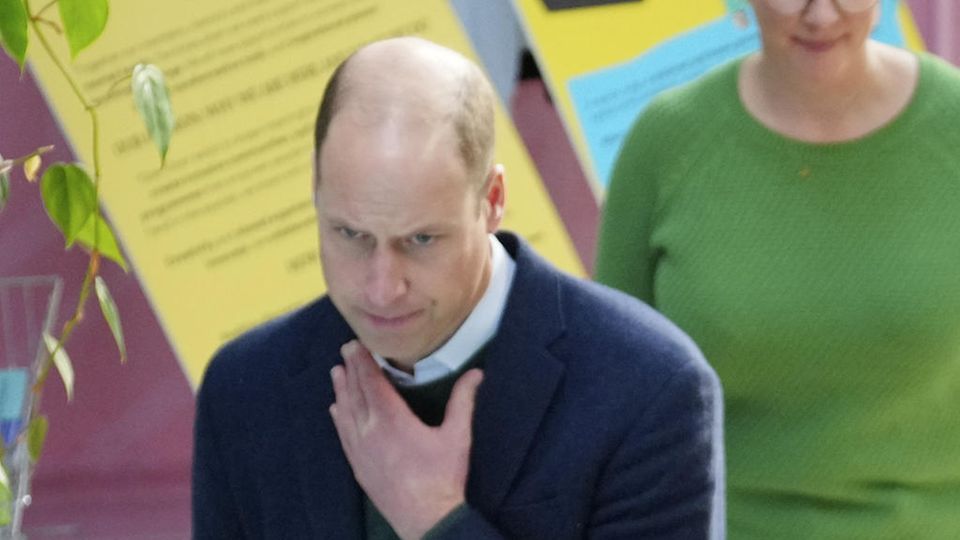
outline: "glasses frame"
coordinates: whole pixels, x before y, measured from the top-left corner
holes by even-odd
[[[797,15],[803,13],[810,5],[813,0],[793,0],[800,7],[790,10],[781,9],[777,7],[778,4],[782,5],[783,1],[771,0],[763,0],[771,9],[783,15]],[[866,7],[849,9],[845,5],[852,0],[831,0],[838,10],[846,14],[856,14],[865,12],[879,4],[879,0],[871,0]]]

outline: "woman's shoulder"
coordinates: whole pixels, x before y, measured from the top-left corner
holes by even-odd
[[[742,60],[738,59],[713,68],[696,79],[661,92],[653,99],[635,120],[625,142],[625,146],[642,144],[648,138],[652,138],[647,142],[660,146],[665,144],[671,146],[691,141],[710,131],[712,124],[721,127],[731,122],[730,113],[735,113],[738,106],[737,78]]]
[[[718,111],[733,106],[738,98],[737,79],[743,59],[741,58],[714,67],[695,79],[662,92],[652,100],[649,106],[649,111],[671,114],[679,116],[688,115],[701,120],[706,116],[711,116]]]
[[[915,52],[919,73],[916,89],[910,103],[903,114],[905,125],[928,132],[937,133],[941,136],[949,136],[956,132],[955,127],[960,120],[960,69],[944,59],[928,52]]]
[[[955,66],[946,60],[929,52],[918,52],[917,54],[920,66],[921,80],[921,84],[929,85],[936,88],[936,95],[945,92],[949,93],[946,97],[954,99],[960,94],[960,70]]]

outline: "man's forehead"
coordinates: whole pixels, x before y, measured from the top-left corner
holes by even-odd
[[[330,182],[320,184],[316,196],[318,216],[332,226],[344,226],[383,238],[403,238],[420,233],[440,233],[457,229],[463,225],[463,216],[470,214],[469,209],[474,198],[471,192],[454,188],[456,179],[451,179],[442,193],[423,192],[419,179],[413,178],[408,182],[401,179],[362,179],[358,182],[344,182],[334,179]]]
[[[325,165],[355,168],[366,168],[378,163],[393,160],[414,160],[424,164],[445,162],[448,168],[455,162],[462,165],[455,128],[449,119],[403,107],[372,108],[361,104],[342,109],[333,119],[328,130],[327,139],[318,157],[322,176]],[[340,158],[349,153],[361,153],[370,158],[363,160],[345,160]]]
[[[339,107],[331,121],[331,129],[334,124],[348,122],[357,127],[370,128],[401,126],[412,135],[428,130],[452,127],[452,123],[458,109],[462,105],[455,94],[430,85],[423,80],[411,80],[407,77],[396,80],[370,81],[363,84],[351,86],[347,92],[343,92]]]

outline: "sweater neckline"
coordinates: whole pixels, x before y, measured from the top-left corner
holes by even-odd
[[[907,103],[899,113],[886,123],[860,137],[841,141],[829,142],[813,142],[800,140],[771,129],[749,112],[740,96],[738,79],[745,57],[734,61],[727,73],[727,90],[733,93],[734,114],[746,120],[747,133],[754,142],[799,151],[803,153],[821,153],[828,154],[844,152],[860,152],[865,146],[874,150],[887,146],[892,140],[902,141],[904,126],[909,126],[922,109],[923,105],[927,100],[926,95],[929,91],[932,66],[927,56],[922,54],[918,56],[918,79],[912,95]]]

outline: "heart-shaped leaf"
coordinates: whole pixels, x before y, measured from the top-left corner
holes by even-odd
[[[83,226],[76,236],[76,240],[91,249],[95,248],[104,256],[114,261],[125,271],[129,270],[127,263],[121,252],[113,230],[101,215],[100,219],[96,219],[97,225],[97,233],[95,236],[93,224],[95,220],[91,219]]]
[[[139,64],[134,67],[132,78],[132,91],[136,106],[144,122],[148,132],[158,149],[161,157],[161,166],[163,165],[175,123],[168,92],[162,71],[154,65],[148,64]]]
[[[21,71],[23,70],[28,41],[27,28],[28,22],[26,8],[23,0],[0,0],[0,41],[10,57],[17,63]]]
[[[41,181],[41,192],[45,208],[52,221],[59,227],[65,238],[67,247],[71,246],[84,226],[90,219],[96,207],[96,193],[92,182],[86,172],[74,165],[64,164],[54,164],[46,170]]]
[[[78,53],[96,40],[104,30],[108,16],[109,8],[107,0],[58,0],[57,2],[72,57],[76,57]]]

